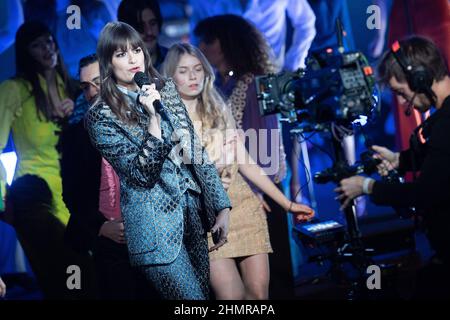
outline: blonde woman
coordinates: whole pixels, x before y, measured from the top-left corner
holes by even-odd
[[[209,156],[215,164],[232,204],[228,242],[218,250],[210,252],[211,283],[217,299],[268,299],[269,269],[268,253],[272,253],[265,213],[261,202],[251,189],[243,177],[247,178],[286,210],[294,213],[298,222],[310,219],[314,214],[313,210],[307,206],[289,201],[248,154],[234,123],[231,113],[213,85],[215,79],[212,67],[199,49],[188,44],[175,44],[169,50],[162,68],[163,75],[173,79],[183,102]],[[212,237],[209,233],[208,240],[212,245]]]

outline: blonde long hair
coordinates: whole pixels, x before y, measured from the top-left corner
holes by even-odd
[[[201,120],[204,129],[215,129],[224,130],[229,128],[231,124],[228,116],[229,112],[227,105],[221,95],[214,86],[215,79],[215,75],[212,67],[201,51],[196,47],[187,43],[177,43],[170,48],[167,54],[162,67],[162,73],[164,77],[173,77],[182,55],[187,54],[194,56],[200,61],[203,67],[205,74],[204,86],[199,98],[199,104],[197,110]]]

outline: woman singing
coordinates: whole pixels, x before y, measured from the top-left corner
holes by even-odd
[[[102,155],[114,168],[120,178],[121,206],[125,228],[125,234],[132,265],[139,266],[164,299],[208,299],[209,271],[208,246],[205,232],[210,231],[218,235],[212,250],[222,246],[227,240],[229,213],[231,204],[214,165],[209,160],[194,129],[184,105],[178,95],[173,81],[163,79],[152,66],[150,57],[137,31],[127,24],[121,22],[107,23],[101,33],[97,49],[102,83],[99,100],[87,113],[86,120],[91,140]],[[133,79],[136,72],[143,72],[161,87],[158,92],[155,84],[143,85],[140,91]],[[157,99],[162,102],[162,109],[155,110],[154,103]]]

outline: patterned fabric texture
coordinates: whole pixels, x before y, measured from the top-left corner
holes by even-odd
[[[196,194],[187,191],[180,201],[186,202],[179,205],[185,208],[184,213],[184,225],[183,244],[179,254],[175,260],[169,264],[147,266],[140,268],[146,276],[154,285],[164,299],[189,300],[199,300],[208,299],[209,295],[209,269],[207,243],[205,237],[198,232],[190,232],[196,229],[200,222],[199,210],[201,210],[199,198]]]

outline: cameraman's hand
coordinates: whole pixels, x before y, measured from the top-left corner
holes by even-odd
[[[382,162],[377,166],[379,174],[382,176],[384,176],[388,175],[388,172],[392,170],[397,169],[399,165],[399,161],[400,153],[397,152],[395,153],[388,149],[380,146],[375,145],[371,147],[376,153],[373,157],[382,160]]]
[[[334,199],[338,200],[343,201],[340,208],[341,210],[347,207],[353,199],[363,194],[363,184],[366,177],[360,176],[355,176],[341,180],[340,187],[333,189],[339,195]],[[371,192],[374,180],[369,185],[369,194]]]

